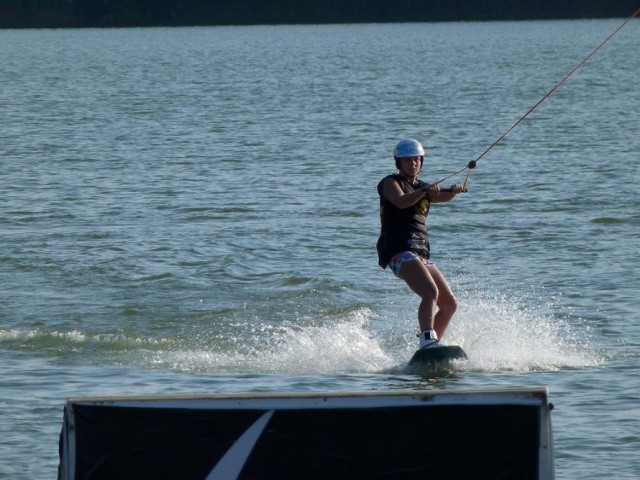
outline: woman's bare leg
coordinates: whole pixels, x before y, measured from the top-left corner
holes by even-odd
[[[439,293],[437,299],[438,312],[434,315],[434,327],[439,339],[443,337],[457,308],[457,300],[448,282],[444,276],[435,265],[431,264],[427,268],[436,286]]]
[[[418,321],[421,331],[430,330],[434,330],[435,310],[439,296],[439,290],[436,282],[429,270],[420,259],[411,261],[407,261],[403,263],[398,273],[398,277],[405,281],[412,291],[421,297],[421,302],[418,309]],[[437,274],[441,273],[436,269]]]

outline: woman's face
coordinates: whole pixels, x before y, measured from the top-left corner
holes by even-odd
[[[412,157],[405,157],[400,159],[400,169],[403,174],[409,177],[416,177],[420,171],[422,165],[421,164],[420,156],[414,156]]]

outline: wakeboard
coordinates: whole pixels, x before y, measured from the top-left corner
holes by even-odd
[[[409,362],[409,366],[430,365],[446,362],[453,360],[466,359],[467,356],[462,347],[454,345],[428,348],[417,350],[410,360]]]

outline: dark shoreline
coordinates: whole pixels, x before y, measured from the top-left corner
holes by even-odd
[[[0,28],[55,28],[197,26],[302,24],[423,22],[480,21],[505,21],[604,18],[628,18],[640,5],[640,0],[558,0],[554,2],[535,0],[4,0],[0,6]]]

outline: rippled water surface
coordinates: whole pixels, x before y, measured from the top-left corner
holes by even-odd
[[[418,137],[428,149],[422,179],[434,181],[462,168],[502,134],[621,22],[617,20],[558,22],[365,25],[105,30],[0,30],[3,120],[0,129],[0,345],[1,367],[0,479],[55,478],[62,409],[67,396],[190,393],[368,391],[547,386],[553,403],[557,478],[636,478],[640,475],[639,276],[640,194],[637,189],[640,114],[638,22],[631,23],[497,147],[481,160],[469,179],[470,193],[432,208],[429,219],[434,258],[453,284],[461,305],[444,341],[462,345],[471,359],[445,372],[420,378],[403,367],[416,346],[416,299],[401,282],[377,266],[375,247],[379,227],[376,183],[394,170],[390,152],[399,138]]]

